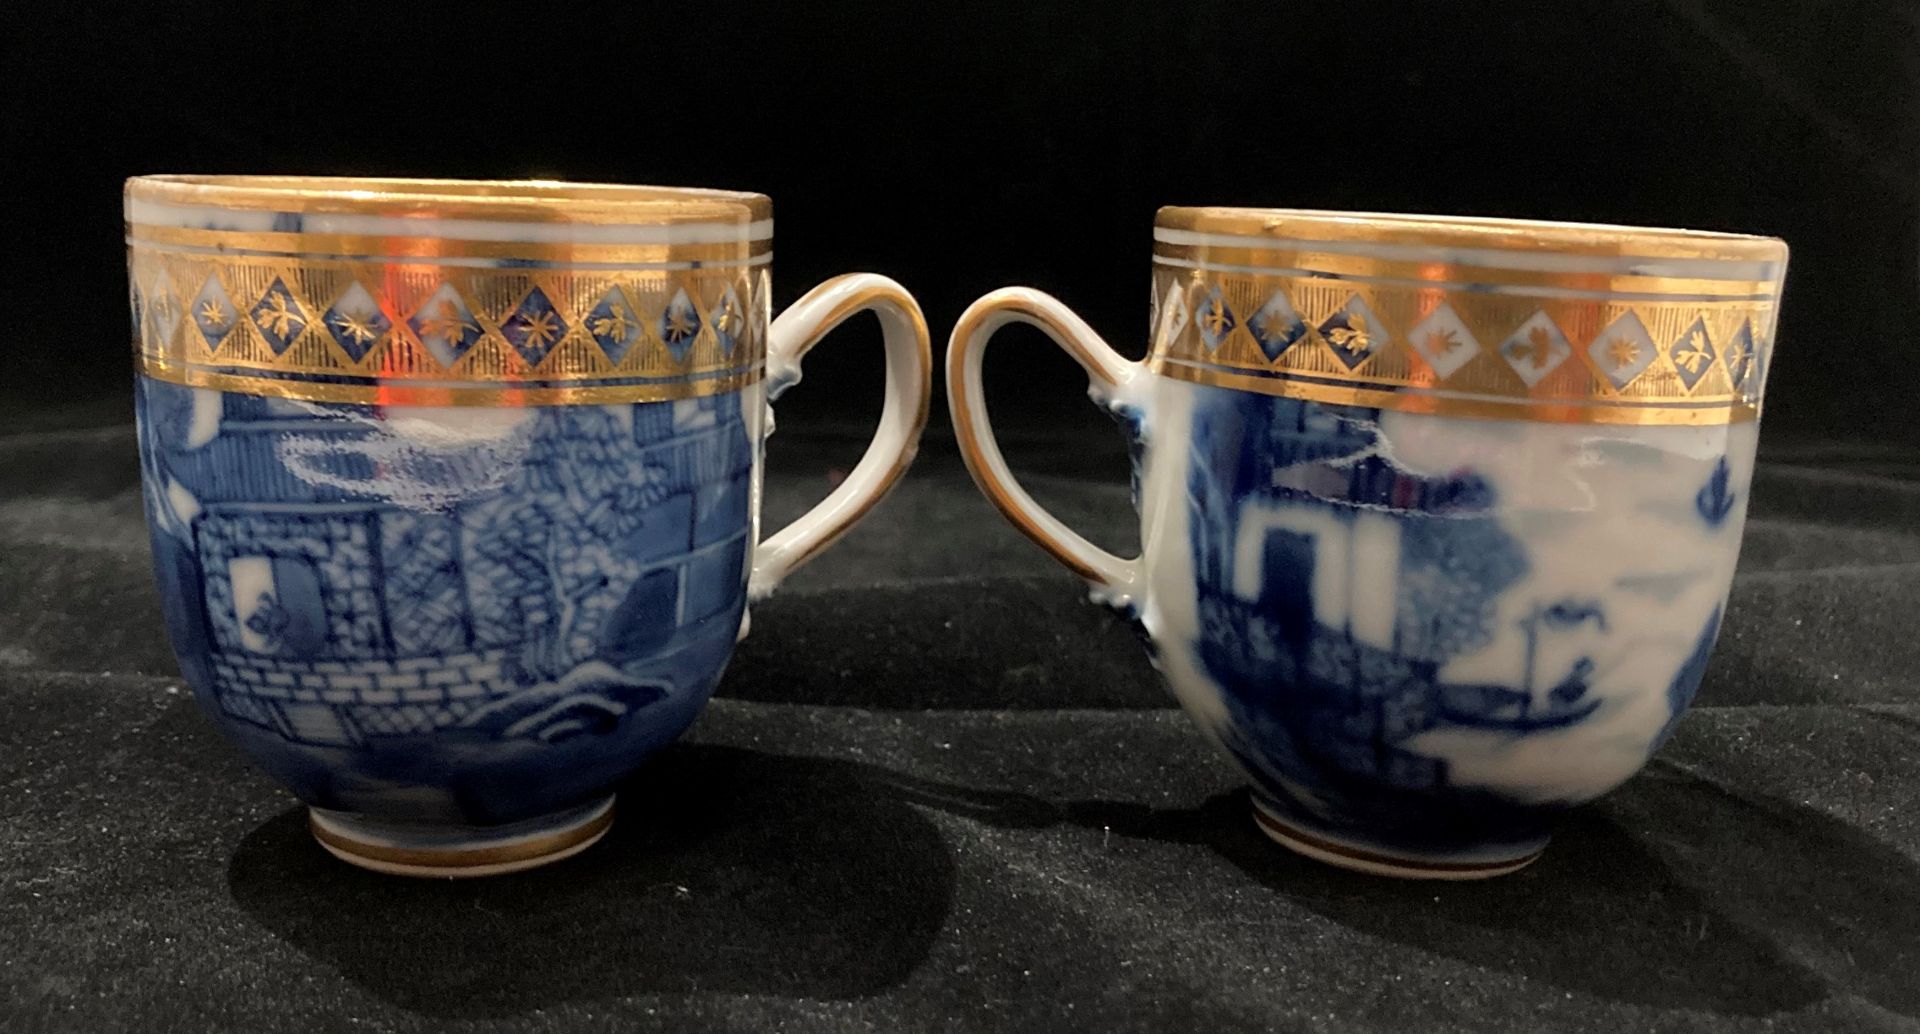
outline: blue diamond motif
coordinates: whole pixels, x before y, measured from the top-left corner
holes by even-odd
[[[1326,340],[1334,356],[1350,370],[1357,367],[1385,344],[1387,335],[1384,326],[1374,312],[1358,295],[1349,298],[1345,305],[1328,316],[1317,328],[1322,338]]]
[[[587,316],[586,325],[588,331],[612,363],[617,366],[642,339],[642,329],[638,317],[617,287],[608,290]]]
[[[1750,395],[1757,368],[1757,350],[1753,341],[1750,324],[1744,320],[1739,329],[1726,344],[1724,358],[1730,377],[1736,391]]]
[[[338,344],[355,362],[359,362],[391,327],[391,322],[381,310],[372,295],[359,283],[355,281],[322,316],[322,324]]]
[[[443,366],[452,367],[482,338],[482,330],[469,307],[450,284],[442,284],[407,321],[415,334]]]
[[[1669,351],[1669,357],[1686,387],[1691,391],[1714,364],[1717,354],[1712,345],[1702,319],[1696,318],[1692,325],[1673,344]]]
[[[217,276],[210,276],[192,301],[190,317],[211,350],[216,350],[237,324],[238,312]]]
[[[535,286],[500,326],[501,332],[531,367],[537,367],[553,348],[566,334],[569,327],[541,288]]]
[[[683,289],[678,291],[659,317],[658,324],[659,336],[673,354],[677,362],[683,362],[694,343],[702,324],[699,313]]]
[[[730,356],[736,345],[745,332],[747,325],[746,311],[733,288],[729,286],[725,290],[720,300],[711,312],[710,324],[723,353]]]
[[[276,277],[266,292],[250,311],[251,319],[276,355],[282,355],[307,326],[308,319],[298,301],[280,278]]]
[[[1209,351],[1217,350],[1237,325],[1238,321],[1219,290],[1215,289],[1203,300],[1196,313],[1196,324],[1200,334]]]
[[[1283,292],[1276,291],[1248,323],[1248,330],[1268,359],[1274,361],[1305,334],[1307,329]]]

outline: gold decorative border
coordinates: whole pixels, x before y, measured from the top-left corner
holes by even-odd
[[[238,235],[277,238],[261,253],[186,243],[182,234],[236,235],[221,231],[160,232],[135,226],[128,242],[137,365],[151,377],[231,391],[317,401],[404,405],[548,405],[694,398],[757,383],[763,374],[770,295],[765,252],[752,261],[683,263],[672,267],[581,263],[580,249],[569,246],[513,245],[513,255],[463,253],[468,242],[381,238],[436,249],[420,256],[371,257],[332,253],[333,239],[304,234]],[[515,343],[527,344],[529,315],[541,320],[525,353]],[[641,259],[641,252],[608,252],[595,257]]]
[[[771,218],[771,200],[762,194],[718,190],[536,180],[511,181],[256,175],[165,175],[134,176],[125,183],[127,199],[162,204],[278,212],[327,213],[551,223],[556,222],[634,225],[705,223],[751,224]]]
[[[1465,217],[1279,209],[1171,206],[1159,209],[1154,225],[1163,229],[1201,233],[1315,241],[1458,248],[1494,249],[1516,253],[1636,258],[1785,263],[1788,253],[1786,243],[1776,238],[1708,231],[1482,217]]]
[[[772,238],[714,243],[633,244],[537,243],[510,241],[462,240],[432,237],[217,230],[127,224],[128,244],[237,254],[250,253],[294,257],[389,258],[425,263],[472,259],[499,259],[538,264],[692,265],[751,264],[771,259]]]
[[[173,383],[250,395],[321,402],[418,407],[470,406],[493,407],[606,404],[681,400],[731,392],[760,382],[764,377],[764,369],[747,370],[699,380],[606,385],[552,386],[499,384],[495,385],[428,385],[404,383],[339,384],[224,373],[203,368],[179,366],[142,357],[135,363],[139,373]]]
[[[1269,267],[1219,262],[1219,253],[1163,243],[1156,247],[1151,368],[1162,375],[1200,383],[1329,403],[1448,415],[1566,423],[1712,425],[1757,419],[1777,313],[1777,282],[1507,271],[1500,278],[1482,278],[1487,270],[1454,264],[1383,261],[1359,252],[1328,256],[1305,251],[1264,252]],[[1297,334],[1271,359],[1255,334],[1270,314]],[[1341,313],[1362,313],[1355,327]]]
[[[1331,404],[1470,418],[1526,420],[1536,422],[1647,425],[1714,426],[1758,419],[1757,405],[1718,406],[1700,409],[1605,406],[1495,399],[1398,391],[1342,385],[1327,385],[1241,375],[1222,370],[1186,365],[1156,357],[1149,360],[1148,368],[1161,375],[1207,386],[1223,387]]]
[[[1158,263],[1183,268],[1284,273],[1309,272],[1326,279],[1347,278],[1364,282],[1400,280],[1424,286],[1473,285],[1475,289],[1522,287],[1549,288],[1559,292],[1674,296],[1699,295],[1725,299],[1771,297],[1777,293],[1778,281],[1767,279],[1688,277],[1621,272],[1549,272],[1509,268],[1468,260],[1456,249],[1446,262],[1388,259],[1369,254],[1340,253],[1316,248],[1310,243],[1298,248],[1259,248],[1170,243],[1157,241],[1153,252]]]

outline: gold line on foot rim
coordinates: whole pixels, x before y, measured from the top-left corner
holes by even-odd
[[[601,839],[614,823],[614,802],[608,801],[605,808],[575,827],[543,835],[472,848],[429,849],[400,847],[360,840],[328,824],[310,811],[309,828],[316,841],[331,853],[349,863],[390,874],[447,877],[492,875],[523,870],[558,861],[583,851]]]
[[[1339,843],[1306,831],[1272,815],[1256,802],[1252,807],[1254,820],[1262,832],[1277,843],[1304,856],[1338,867],[1372,874],[1417,879],[1473,880],[1509,874],[1527,866],[1539,858],[1545,849],[1536,850],[1515,859],[1484,862],[1437,862],[1387,854]]]

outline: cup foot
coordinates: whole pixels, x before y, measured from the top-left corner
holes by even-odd
[[[1256,796],[1253,800],[1253,816],[1258,827],[1269,839],[1301,855],[1348,870],[1406,879],[1473,880],[1495,877],[1514,872],[1534,862],[1544,851],[1545,839],[1515,855],[1464,860],[1449,858],[1424,858],[1345,843],[1321,833],[1311,832],[1277,815]]]
[[[439,878],[477,877],[522,871],[568,858],[591,846],[605,835],[613,820],[614,796],[533,819],[492,827],[458,826],[416,826],[372,820],[346,813],[310,807],[309,827],[316,840],[331,854],[353,865],[386,874]]]

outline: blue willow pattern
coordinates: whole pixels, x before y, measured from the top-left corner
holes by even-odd
[[[750,532],[751,448],[738,393],[660,402],[514,410],[506,432],[424,444],[392,431],[393,414],[365,407],[225,394],[142,377],[139,394],[141,458],[158,575],[182,669],[211,712],[304,799],[328,807],[395,809],[397,799],[428,817],[492,824],[554,810],[606,785],[643,753],[679,735],[711,692],[741,626]],[[566,741],[565,759],[542,748]]]
[[[1219,207],[1166,207],[1155,216],[1149,351],[1130,363],[1056,298],[1012,287],[980,297],[960,318],[948,354],[949,405],[969,473],[1009,521],[1131,620],[1180,703],[1254,783],[1254,820],[1266,836],[1306,856],[1369,873],[1465,880],[1512,873],[1540,856],[1555,816],[1625,783],[1663,742],[1700,685],[1736,566],[1788,248],[1778,239],[1721,233],[1488,218]],[[1087,372],[1091,396],[1121,422],[1129,438],[1142,539],[1139,558],[1117,557],[1073,531],[1021,489],[992,440],[980,356],[1002,326],[1036,325]]]
[[[1307,828],[1331,828],[1403,849],[1442,852],[1541,839],[1567,801],[1526,800],[1454,781],[1446,756],[1420,748],[1417,738],[1436,731],[1473,730],[1514,740],[1582,724],[1604,705],[1589,685],[1598,664],[1629,645],[1610,644],[1607,610],[1598,600],[1555,597],[1530,601],[1518,623],[1525,659],[1519,684],[1452,681],[1441,673],[1449,661],[1489,647],[1498,637],[1496,603],[1509,593],[1533,593],[1527,545],[1504,529],[1496,485],[1469,467],[1437,477],[1408,472],[1381,454],[1378,410],[1200,387],[1197,392],[1186,489],[1199,623],[1194,655],[1218,687],[1231,720],[1217,731],[1255,780],[1263,800]],[[1669,716],[1648,749],[1664,741],[1701,680],[1720,621],[1717,607],[1666,691]],[[1725,498],[1728,465],[1723,457],[1699,493],[1699,522],[1718,530],[1733,504]],[[1361,554],[1395,557],[1384,593],[1389,610],[1366,615]],[[1555,669],[1545,668],[1536,648],[1547,637],[1578,633],[1595,647]],[[1348,585],[1336,600],[1315,578],[1321,566],[1341,567]]]

